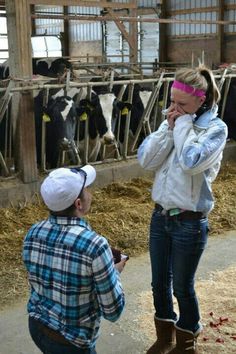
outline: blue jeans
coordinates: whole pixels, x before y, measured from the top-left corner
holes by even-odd
[[[157,317],[161,319],[170,319],[176,321],[176,325],[182,329],[189,330],[195,333],[200,327],[199,321],[200,319],[198,303],[194,288],[194,278],[200,258],[207,242],[208,230],[208,220],[205,218],[198,220],[179,220],[177,216],[169,217],[161,214],[161,212],[155,209],[152,215],[150,229],[150,252],[152,275],[152,285],[154,305]],[[179,310],[179,319],[173,309],[173,305],[172,292],[177,299]]]
[[[29,329],[31,337],[36,345],[42,352],[44,354],[96,354],[96,352],[95,348],[91,348],[85,349],[79,348],[72,344],[64,344],[58,343],[45,335],[40,328],[37,321],[31,317],[29,315]]]

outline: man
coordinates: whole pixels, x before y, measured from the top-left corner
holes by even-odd
[[[51,172],[41,184],[41,194],[44,202],[50,211],[49,218],[32,226],[25,238],[23,248],[23,258],[28,274],[31,292],[28,304],[29,322],[29,331],[34,342],[44,354],[96,354],[95,346],[102,317],[112,322],[117,320],[122,312],[125,302],[119,274],[124,269],[125,259],[114,265],[112,252],[107,240],[95,232],[83,217],[90,211],[92,196],[87,187],[93,183],[96,177],[96,171],[92,166],[87,165],[79,169],[59,168]]]

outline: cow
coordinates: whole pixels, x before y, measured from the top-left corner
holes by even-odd
[[[64,75],[67,69],[69,69],[72,73],[73,74],[72,64],[66,59],[62,58],[47,58],[37,59],[33,58],[32,62],[33,68],[33,74],[36,75],[40,75],[49,77],[56,78],[60,77]],[[9,78],[9,61],[7,60],[0,64],[0,79],[3,80]]]
[[[101,147],[104,146],[110,145],[114,147],[116,144],[114,133],[114,126],[115,118],[120,110],[122,110],[126,104],[118,101],[116,96],[114,92],[109,91],[108,85],[104,84],[105,85],[95,86],[94,84],[90,99],[87,98],[80,101],[79,106],[80,111],[82,110],[89,120],[89,139],[90,137],[89,146],[89,161],[93,162],[98,160],[101,156],[99,155]],[[79,123],[81,128],[80,137],[80,146],[82,146],[82,142],[84,134],[85,120]],[[91,82],[95,82],[99,80],[96,79],[91,79]]]
[[[103,140],[109,139],[109,132],[107,135],[108,128],[106,122],[103,115],[99,110],[100,105],[98,96],[92,89],[90,101],[87,97],[87,88],[85,87],[80,88],[72,87],[66,92],[67,96],[71,97],[75,104],[77,116],[77,122],[75,135],[74,139],[79,150],[80,155],[83,160],[87,160],[84,155],[86,141],[85,137],[87,120],[88,120],[88,155],[87,157],[90,162],[96,161],[98,157],[101,145],[101,141]],[[60,97],[64,97],[64,89],[61,89],[54,93],[50,90],[51,93],[50,98],[56,100]],[[103,101],[101,98],[101,104]],[[113,134],[111,138],[113,140]]]
[[[133,89],[133,94],[131,102],[127,102],[128,100],[129,86],[126,86],[124,93],[122,97],[123,107],[121,111],[120,118],[119,122],[116,118],[114,132],[117,137],[118,142],[121,154],[124,154],[124,144],[126,124],[127,116],[130,111],[130,121],[128,129],[129,129],[128,138],[128,154],[132,154],[131,148],[133,141],[133,139],[148,102],[150,99],[152,91],[149,87],[140,86],[142,85],[135,83]],[[117,96],[120,89],[120,85],[114,85],[113,91]],[[138,146],[145,136],[143,129],[139,135]]]
[[[68,96],[60,96],[55,98],[49,98],[48,104],[44,108],[43,101],[43,90],[34,98],[35,116],[36,148],[37,152],[37,160],[38,164],[41,164],[42,135],[42,118],[46,123],[45,146],[46,168],[52,169],[62,165],[62,153],[67,151],[68,163],[74,165],[79,164],[80,160],[77,148],[74,140],[77,122],[77,113],[76,106],[72,98]]]
[[[41,59],[33,59],[33,74],[36,75],[48,76],[49,77],[55,78],[63,76],[67,70],[68,68],[73,74],[72,66],[70,62],[66,59],[62,58],[43,58]]]
[[[72,87],[67,92],[67,98],[65,98],[64,89],[55,90],[55,89],[49,91],[49,100],[46,108],[43,104],[43,90],[35,98],[35,118],[36,130],[37,160],[40,165],[41,163],[42,117],[50,122],[46,123],[47,130],[46,137],[46,156],[47,166],[53,169],[58,162],[60,154],[62,135],[64,134],[64,141],[69,141],[71,146],[78,148],[79,157],[85,161],[84,153],[86,141],[85,137],[86,131],[86,124],[88,124],[88,161],[93,162],[97,160],[100,152],[101,144],[111,144],[114,140],[114,135],[111,128],[111,119],[115,97],[112,93],[98,95],[92,90],[90,99],[87,98],[87,88],[84,87],[80,88]],[[60,117],[60,108],[57,106],[63,107],[62,102],[66,101],[68,104],[68,97],[70,97],[71,109],[69,116],[63,121]],[[65,134],[68,123],[71,127],[73,123],[73,130],[70,126],[70,136]],[[72,158],[70,162],[76,163]],[[73,120],[70,114],[73,112]],[[53,136],[53,130],[55,130],[55,134]]]
[[[9,76],[9,63],[7,59],[5,62],[4,60],[4,62],[0,64],[0,80],[4,80],[8,78]]]

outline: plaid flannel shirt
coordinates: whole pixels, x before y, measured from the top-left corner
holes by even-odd
[[[59,332],[74,345],[83,348],[94,347],[98,334],[101,317],[111,321],[117,321],[124,307],[124,295],[120,280],[119,272],[114,267],[113,258],[110,247],[106,239],[94,232],[84,219],[52,216],[32,226],[25,237],[23,249],[23,259],[28,272],[31,293],[28,305],[28,314],[47,326]]]

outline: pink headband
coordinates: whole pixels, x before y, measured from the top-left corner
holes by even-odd
[[[196,96],[201,97],[206,95],[205,91],[199,89],[195,89],[195,88],[189,85],[188,85],[176,80],[175,79],[172,85],[172,88],[175,88],[185,92],[194,96]]]

